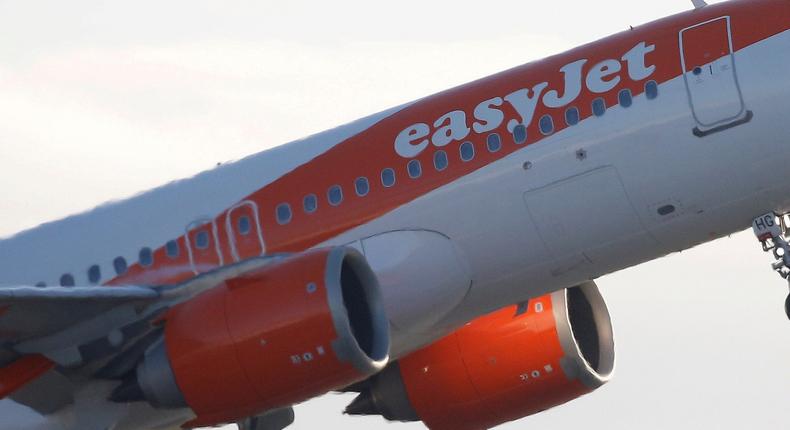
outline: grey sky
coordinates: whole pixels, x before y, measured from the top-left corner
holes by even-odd
[[[139,191],[341,123],[646,22],[691,7],[687,0],[641,2],[614,0],[553,2],[332,2],[214,2],[177,0],[168,2],[42,1],[0,1],[0,184],[4,184],[0,209],[0,237]],[[769,271],[769,261],[749,235],[743,234],[599,279],[614,318],[618,357],[614,380],[599,391],[567,405],[504,427],[558,429],[579,427],[626,429],[705,428],[786,428],[784,407],[790,394],[790,325],[783,315],[784,283]],[[339,413],[351,397],[334,395],[298,406],[296,430],[319,427],[384,428],[383,420],[343,418]]]

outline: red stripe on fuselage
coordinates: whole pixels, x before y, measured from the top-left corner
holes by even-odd
[[[722,16],[731,16],[733,47],[736,51],[788,29],[790,25],[790,3],[778,0],[727,2],[680,14],[645,25],[540,61],[527,64],[426,98],[391,116],[345,141],[245,198],[257,204],[267,253],[301,251],[379,217],[392,210],[544,138],[537,125],[543,115],[552,115],[555,133],[567,127],[564,117],[566,106],[551,109],[539,102],[527,131],[528,139],[525,145],[516,145],[507,127],[509,119],[519,119],[516,110],[506,103],[500,106],[505,118],[497,129],[479,135],[473,131],[464,139],[474,143],[476,157],[468,162],[461,162],[459,155],[459,140],[440,148],[430,145],[416,157],[422,164],[422,177],[410,180],[406,166],[410,159],[399,156],[394,149],[395,138],[405,128],[416,123],[430,124],[448,112],[459,110],[466,112],[468,126],[472,127],[474,109],[481,102],[547,81],[547,90],[556,90],[561,96],[566,88],[561,67],[585,58],[582,76],[601,61],[612,59],[621,61],[620,83],[605,94],[594,94],[583,87],[581,94],[569,105],[578,107],[582,120],[592,116],[591,103],[594,98],[603,97],[608,108],[618,104],[618,92],[628,88],[634,96],[644,92],[645,82],[652,80],[662,84],[682,74],[678,41],[679,30]],[[145,269],[136,264],[125,276],[112,280],[112,284],[135,283],[170,283],[185,280],[194,275],[184,252],[185,240],[178,238],[182,253],[177,260],[167,259],[163,247],[154,251],[154,266]],[[649,77],[636,81],[630,79],[623,55],[642,42],[656,47],[645,58],[646,66],[655,65],[656,69]],[[215,219],[219,244],[210,243],[223,254],[225,264],[232,261],[226,226],[227,210]],[[282,203],[290,204],[294,218],[288,223],[280,226],[275,219],[275,208]],[[335,207],[328,204],[326,191],[335,184],[343,188],[343,202]],[[433,154],[440,149],[447,152],[450,164],[444,171],[436,171],[433,166]],[[308,194],[317,194],[319,202],[317,211],[309,215],[302,210],[302,198]],[[493,154],[486,150],[486,136],[494,131],[502,137],[502,148]],[[379,180],[383,168],[393,168],[396,173],[396,186],[384,188]],[[370,192],[361,198],[354,193],[354,181],[359,177],[369,178]],[[251,245],[239,249],[240,257],[247,258],[260,254],[260,247]],[[217,255],[206,255],[203,262],[207,268],[217,264]]]

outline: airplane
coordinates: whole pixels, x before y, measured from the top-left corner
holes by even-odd
[[[33,229],[0,241],[0,394],[41,414],[35,428],[162,429],[238,423],[242,429],[285,428],[293,418],[291,406],[329,391],[359,392],[348,414],[379,415],[394,421],[422,421],[430,428],[482,429],[533,414],[591,392],[609,380],[614,367],[613,328],[595,278],[752,227],[766,250],[773,251],[778,272],[785,274],[787,186],[781,176],[786,163],[784,110],[790,2],[779,0],[735,1],[712,5],[695,2],[695,9],[529,64],[407,104],[95,210]]]

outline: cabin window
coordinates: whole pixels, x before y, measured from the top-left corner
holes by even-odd
[[[515,144],[522,144],[526,142],[527,138],[527,127],[523,124],[519,124],[514,127],[513,132],[513,136]]]
[[[238,220],[238,230],[241,235],[246,235],[250,233],[251,229],[251,222],[249,217],[245,215],[246,216],[241,216]]]
[[[47,286],[48,285],[44,282],[39,282],[34,285],[37,287],[42,288]]]
[[[651,81],[646,82],[645,87],[645,92],[647,99],[652,100],[657,98],[658,94],[658,85],[656,81],[651,80]]]
[[[278,224],[282,225],[286,224],[290,222],[292,217],[291,206],[287,203],[280,203],[276,208],[276,217]]]
[[[554,131],[554,127],[553,118],[549,115],[545,115],[540,118],[539,122],[539,126],[541,133],[545,135],[551,135]]]
[[[381,182],[384,187],[392,187],[395,183],[395,173],[393,169],[389,168],[384,168],[381,173]]]
[[[622,107],[627,108],[631,106],[632,104],[632,95],[630,90],[628,89],[623,89],[618,93],[618,97],[619,103]]]
[[[145,247],[140,250],[139,255],[139,260],[140,264],[144,267],[150,267],[153,263],[153,254],[151,248]]]
[[[199,231],[196,236],[196,247],[199,249],[204,250],[208,248],[209,246],[209,234],[207,231],[203,230],[204,231]]]
[[[407,168],[408,172],[410,178],[415,179],[420,177],[422,172],[421,171],[421,165],[419,161],[420,160],[412,160],[407,164]]]
[[[92,265],[88,270],[88,279],[91,284],[97,284],[100,282],[101,276],[101,271],[99,266],[97,265]]]
[[[128,268],[125,258],[121,257],[118,257],[114,259],[113,264],[115,271],[117,275],[121,275],[125,274]]]
[[[303,199],[303,208],[306,213],[312,213],[317,210],[318,200],[317,196],[314,194],[307,194]]]
[[[493,153],[499,151],[501,148],[501,139],[498,133],[493,133],[488,135],[486,142],[488,151]]]
[[[342,188],[338,185],[333,185],[328,189],[327,196],[329,204],[333,206],[338,206],[342,201],[343,197]]]
[[[671,205],[665,205],[657,209],[658,214],[662,216],[665,216],[675,212],[676,209],[675,206],[670,204]]]
[[[466,141],[461,145],[459,150],[460,152],[460,156],[462,161],[467,162],[473,159],[475,154],[474,146],[472,142]]]
[[[369,191],[369,183],[367,177],[360,177],[355,180],[355,190],[357,195],[361,197],[367,195]]]
[[[565,112],[565,120],[567,125],[572,126],[577,125],[580,120],[580,114],[578,108],[574,107],[569,107]]]
[[[173,240],[166,242],[166,255],[171,258],[174,258],[178,257],[180,252],[178,242],[174,240]]]
[[[448,157],[445,151],[439,149],[434,155],[434,166],[437,171],[442,171],[446,169],[448,165]]]
[[[74,277],[70,274],[63,274],[60,279],[60,286],[67,287],[71,287],[75,286],[75,282]]]
[[[606,110],[606,104],[604,100],[604,99],[599,97],[599,98],[594,99],[592,103],[592,110],[594,115],[600,117],[604,115]]]

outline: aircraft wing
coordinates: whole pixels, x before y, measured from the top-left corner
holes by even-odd
[[[160,292],[153,288],[133,286],[107,287],[51,287],[9,286],[0,288],[0,398],[9,395],[19,403],[24,404],[41,413],[50,413],[65,405],[72,403],[71,385],[67,378],[53,369],[53,359],[62,364],[84,364],[85,351],[80,351],[80,346],[89,345],[97,339],[108,339],[108,333],[116,332],[117,347],[121,347],[127,337],[125,333],[117,328],[130,321],[138,321],[146,316],[145,309],[160,297]]]
[[[43,355],[60,367],[71,369],[83,368],[91,376],[116,378],[131,370],[147,347],[161,334],[157,319],[173,306],[215,286],[227,278],[235,276],[247,270],[277,261],[278,257],[265,257],[237,264],[204,274],[181,284],[161,286],[92,286],[58,287],[8,286],[0,287],[0,378],[4,369],[22,357]],[[0,380],[0,399],[2,396],[2,380]]]
[[[107,287],[43,287],[19,286],[0,288],[0,345],[14,345],[14,349],[22,353],[45,352],[52,345],[54,337],[76,327],[83,326],[81,331],[87,335],[90,330],[87,326],[92,321],[99,322],[102,318],[115,320],[136,311],[141,306],[156,300],[160,295],[154,288],[131,286]],[[107,328],[107,323],[101,328]]]

